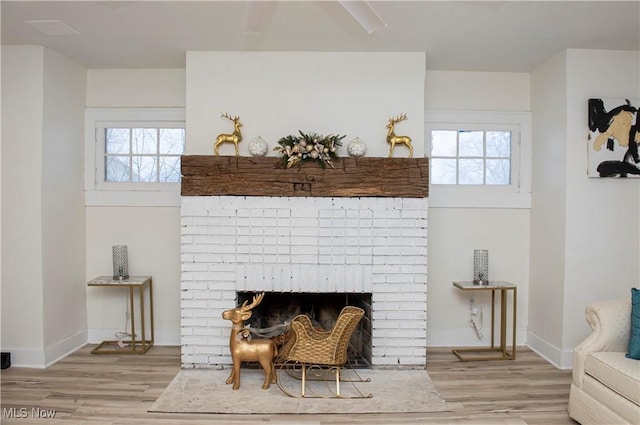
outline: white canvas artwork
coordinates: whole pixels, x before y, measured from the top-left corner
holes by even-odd
[[[588,142],[588,176],[593,177],[616,177],[620,178],[633,177],[640,177],[640,158],[638,152],[638,146],[640,142],[640,126],[639,101],[626,99],[589,99],[588,108],[589,133]]]

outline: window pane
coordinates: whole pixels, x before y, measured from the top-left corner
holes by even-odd
[[[132,131],[132,154],[154,154],[158,153],[157,134],[157,129],[143,128],[133,128]]]
[[[430,163],[431,177],[430,184],[456,184],[456,159],[449,159],[433,158]]]
[[[508,159],[487,159],[486,164],[486,169],[487,175],[486,180],[486,184],[499,185],[509,185],[511,177],[510,160]]]
[[[511,155],[511,132],[505,131],[489,131],[486,133],[487,139],[487,157],[494,157],[509,158]]]
[[[159,163],[159,182],[179,182],[181,177],[180,162],[180,157],[161,157]]]
[[[157,182],[157,164],[156,157],[146,156],[133,156],[132,159],[132,182]]]
[[[431,156],[450,157],[455,157],[457,152],[457,131],[432,131],[431,136]]]
[[[128,182],[130,179],[130,172],[129,156],[106,156],[105,159],[105,181],[110,182]]]
[[[460,151],[459,155],[462,157],[483,157],[483,131],[460,131],[459,136],[459,147]]]
[[[484,161],[481,159],[459,159],[459,184],[483,184],[483,169]]]
[[[179,155],[184,153],[185,139],[185,130],[180,128],[171,129],[167,128],[159,128],[160,138],[160,145],[159,152],[162,154],[170,154]]]
[[[130,129],[126,128],[105,128],[105,152],[109,154],[129,154],[129,143]]]

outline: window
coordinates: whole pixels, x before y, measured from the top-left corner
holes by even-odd
[[[430,159],[430,206],[456,207],[530,207],[530,117],[528,113],[443,111],[427,111],[425,115],[425,151]]]
[[[432,130],[430,135],[431,143],[431,184],[490,185],[510,185],[513,179],[511,161],[513,134],[511,130],[484,130]]]
[[[136,123],[136,127],[125,127],[121,125],[114,127],[99,127],[99,137],[104,137],[104,142],[98,145],[104,145],[104,182],[133,182],[156,183],[175,183],[180,181],[180,155],[184,153],[185,141],[185,131],[183,127],[143,127]]]
[[[85,116],[86,149],[85,196],[87,205],[177,206],[180,202],[179,194],[180,182],[180,160],[185,151],[185,114],[183,109],[165,108],[155,109],[87,109]]]

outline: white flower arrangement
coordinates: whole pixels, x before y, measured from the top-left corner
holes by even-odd
[[[283,168],[290,168],[297,163],[300,166],[302,162],[311,161],[316,161],[324,169],[327,165],[334,169],[333,160],[338,158],[337,151],[337,147],[342,145],[341,140],[346,136],[334,135],[322,136],[315,133],[306,134],[299,130],[300,136],[290,135],[282,138],[277,142],[279,146],[273,149],[283,155],[278,163]]]

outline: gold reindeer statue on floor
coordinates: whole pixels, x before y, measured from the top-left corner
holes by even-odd
[[[407,146],[409,150],[409,158],[412,158],[413,154],[413,149],[410,136],[396,136],[394,129],[395,124],[396,124],[407,119],[405,112],[396,118],[389,118],[389,123],[385,126],[388,128],[387,141],[390,145],[389,158],[393,157],[393,152],[396,144],[403,144]]]
[[[264,292],[253,298],[252,304],[248,305],[246,300],[240,307],[222,312],[222,318],[233,322],[229,345],[232,357],[233,367],[230,375],[225,384],[233,384],[233,390],[237,390],[240,386],[240,370],[241,362],[258,362],[264,370],[265,377],[262,389],[267,390],[271,383],[275,383],[277,379],[273,362],[278,353],[276,343],[270,339],[264,339],[250,340],[248,337],[248,330],[244,328],[244,321],[248,320],[252,314],[251,310],[261,302],[264,296]]]
[[[242,124],[239,120],[239,115],[233,118],[226,113],[220,116],[230,120],[234,122],[234,130],[232,134],[219,134],[216,139],[214,146],[214,151],[216,155],[219,155],[219,146],[220,144],[229,142],[235,144],[235,152],[236,156],[239,156],[238,143],[242,141],[242,135],[240,129],[241,126],[242,128]]]

